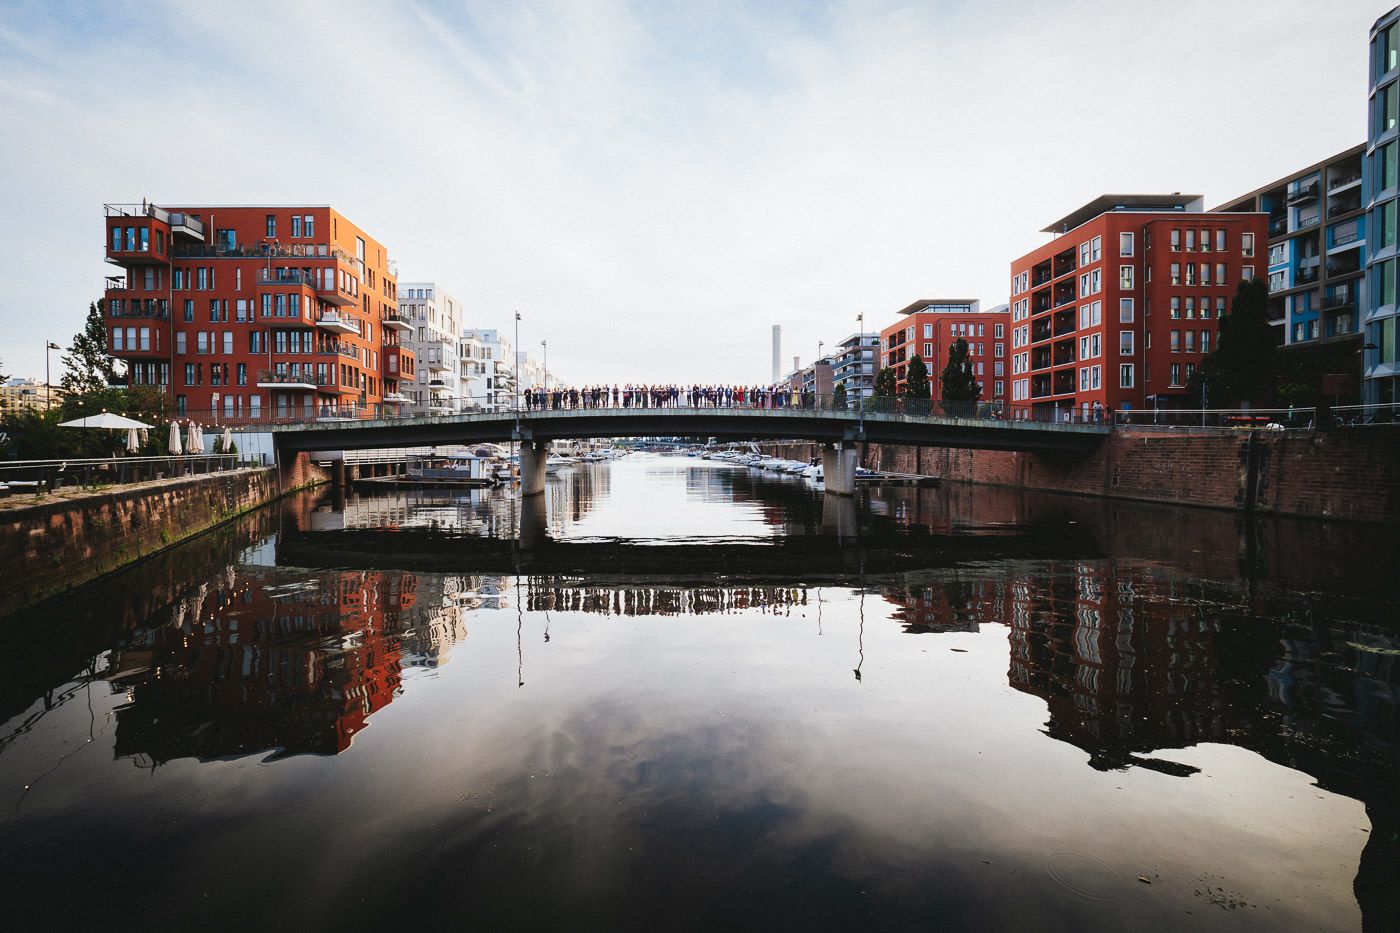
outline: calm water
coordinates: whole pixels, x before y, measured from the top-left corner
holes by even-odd
[[[524,506],[503,494],[307,496],[251,516],[82,593],[0,623],[0,869],[9,921],[27,927],[169,928],[174,926],[574,928],[1400,929],[1397,540],[1389,531],[1302,522],[1244,523],[1238,516],[969,488],[867,491],[855,502],[824,499],[804,483],[684,458],[638,456],[552,478],[547,495]]]

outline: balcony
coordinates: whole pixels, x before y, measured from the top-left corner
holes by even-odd
[[[1336,277],[1353,274],[1359,272],[1361,268],[1359,250],[1342,250],[1329,255],[1326,266],[1328,277]]]
[[[1051,352],[1049,347],[1032,350],[1031,361],[1031,370],[1034,371],[1049,369],[1052,364]]]
[[[331,333],[342,334],[353,334],[357,336],[361,334],[360,326],[356,320],[336,312],[325,312],[316,319],[316,326]]]
[[[443,372],[450,371],[451,366],[447,358],[438,353],[430,352],[420,359],[421,362],[425,365],[428,370],[436,372]]]
[[[1072,310],[1069,314],[1062,313],[1055,316],[1054,323],[1054,336],[1058,338],[1068,334],[1073,334],[1076,330],[1076,320]]]
[[[117,299],[108,303],[106,314],[110,318],[118,319],[137,318],[166,320],[170,319],[169,304],[166,299]]]
[[[1057,278],[1075,271],[1077,267],[1076,260],[1075,248],[1072,247],[1055,256],[1053,260],[1053,276]]]
[[[1031,287],[1033,288],[1047,283],[1052,279],[1051,262],[1047,260],[1034,266],[1031,272]]]
[[[258,376],[256,387],[263,389],[290,391],[295,390],[305,391],[328,390],[335,391],[329,377],[320,377],[310,373],[293,374],[288,372],[262,371]]]
[[[1051,381],[1048,375],[1042,376],[1033,376],[1031,380],[1031,396],[1033,399],[1038,398],[1047,398],[1051,396],[1052,392]]]
[[[359,351],[355,348],[351,346],[338,344],[332,344],[322,349],[317,351],[317,355],[328,356],[336,356],[354,361],[358,363],[360,360]]]
[[[1360,185],[1362,178],[1361,172],[1358,170],[1331,177],[1328,182],[1328,193]]]
[[[1300,267],[1295,271],[1293,279],[1293,287],[1299,287],[1314,283],[1319,279],[1319,266],[1315,263],[1305,267]]]
[[[1076,390],[1075,385],[1075,380],[1076,374],[1072,369],[1065,371],[1055,371],[1053,378],[1053,386],[1052,390],[1055,395],[1073,394]]]
[[[1052,307],[1057,308],[1073,303],[1077,298],[1075,283],[1072,281],[1067,283],[1061,283],[1055,287],[1053,297]]]
[[[1031,342],[1034,343],[1049,339],[1052,335],[1051,326],[1051,322],[1048,318],[1043,320],[1033,321],[1031,329]]]
[[[1314,180],[1298,187],[1290,192],[1287,197],[1286,202],[1289,206],[1297,206],[1315,201],[1319,193],[1319,183]]]
[[[382,401],[386,403],[395,404],[403,404],[410,403],[411,399],[397,392],[395,392],[383,397]]]
[[[392,313],[381,319],[381,326],[386,329],[392,328],[398,330],[402,333],[411,333],[414,329],[412,325],[396,313]]]
[[[1354,307],[1356,300],[1356,289],[1349,285],[1332,288],[1330,293],[1323,297],[1321,307],[1328,310],[1334,310]]]
[[[265,269],[259,270],[257,276],[257,282],[259,286],[268,287],[302,287],[315,290],[317,284],[314,276],[306,270],[281,268],[272,270]]]

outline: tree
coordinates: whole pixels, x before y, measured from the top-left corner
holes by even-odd
[[[973,365],[968,358],[968,345],[964,339],[959,338],[949,348],[948,362],[941,374],[941,395],[945,410],[956,404],[976,402],[980,398],[981,388],[974,375]]]
[[[117,379],[114,361],[109,353],[106,323],[104,317],[105,301],[100,299],[91,304],[83,330],[77,334],[62,360],[65,370],[60,382],[62,389],[70,396],[83,396],[96,393],[108,388]]]
[[[894,398],[897,394],[897,379],[893,369],[886,367],[879,370],[875,378],[872,393],[874,397],[883,398]]]
[[[1273,394],[1276,363],[1276,341],[1269,319],[1267,283],[1262,279],[1240,281],[1233,298],[1230,312],[1219,320],[1216,348],[1204,359],[1193,381],[1193,389],[1202,384],[1209,391],[1209,398],[1223,402],[1257,402],[1266,400]]]
[[[915,355],[910,359],[907,369],[904,395],[910,399],[925,400],[930,399],[930,384],[928,376],[928,370],[920,355]]]
[[[844,409],[848,407],[846,386],[844,381],[835,385],[832,398],[832,409]]]

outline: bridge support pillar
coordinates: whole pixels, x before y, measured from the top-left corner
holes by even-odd
[[[533,496],[544,492],[546,479],[546,462],[549,447],[548,442],[522,441],[520,448],[520,479],[522,496]]]
[[[545,496],[532,495],[521,498],[520,523],[518,531],[518,545],[523,550],[532,550],[545,541],[547,534],[547,509]]]
[[[853,444],[844,444],[840,446],[832,444],[825,444],[822,449],[823,471],[823,481],[826,492],[841,495],[853,495],[855,490],[855,479],[857,463],[857,450]]]

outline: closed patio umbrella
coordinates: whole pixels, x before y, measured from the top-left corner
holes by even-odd
[[[181,455],[183,452],[183,448],[179,426],[177,422],[172,421],[170,427],[168,445],[169,452],[173,455]]]
[[[187,427],[185,443],[187,453],[193,455],[202,451],[202,445],[199,444],[197,425],[191,420]]]
[[[134,428],[129,428],[127,434],[127,440],[126,449],[128,453],[135,454],[139,452],[141,443],[138,429]]]
[[[227,427],[225,427],[222,438],[222,450],[226,453],[230,452],[233,442],[231,430]]]

